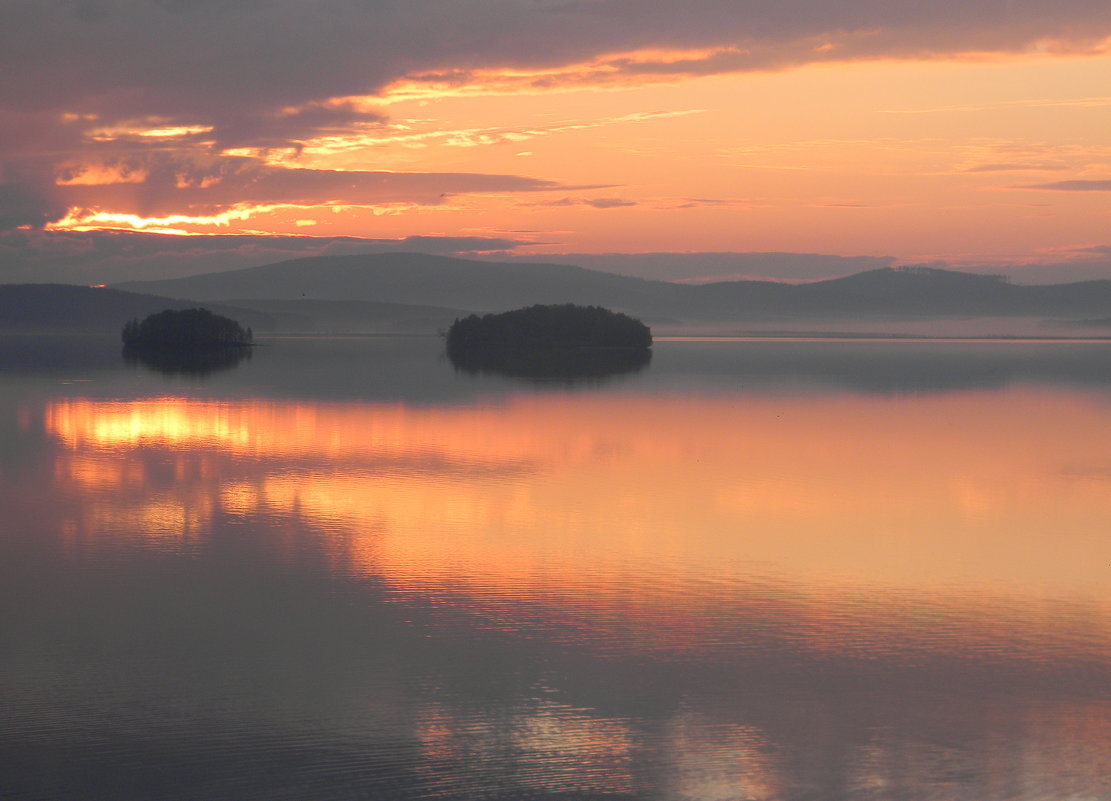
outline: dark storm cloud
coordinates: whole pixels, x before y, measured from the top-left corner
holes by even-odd
[[[0,95],[4,106],[48,109],[89,104],[128,114],[226,113],[301,105],[324,97],[366,93],[404,74],[426,70],[512,66],[553,66],[639,48],[733,48],[735,53],[688,60],[678,67],[686,73],[778,64],[793,43],[845,42],[842,57],[1017,50],[1050,37],[1088,43],[1111,33],[1111,10],[1104,0],[942,0],[933,3],[844,0],[818,3],[808,0],[528,0],[238,0],[234,3],[196,0],[6,0],[0,48],[6,62],[22,69],[7,74]],[[829,50],[790,56],[798,61],[826,58]],[[660,65],[628,63],[630,71],[660,69]],[[748,64],[733,60],[748,52]]]
[[[15,182],[0,184],[0,231],[6,230],[22,226],[40,227],[53,220],[57,219],[65,213],[65,207],[45,197],[32,185]]]
[[[1033,47],[1084,50],[1111,34],[1111,5],[1104,0],[952,0],[936,2],[769,0],[396,0],[3,0],[0,35],[0,165],[5,169],[2,220],[30,225],[56,214],[59,198],[52,194],[41,161],[54,165],[111,149],[127,153],[236,146],[296,147],[313,134],[377,123],[378,112],[333,99],[374,93],[395,80],[431,71],[465,77],[469,72],[510,67],[546,68],[601,61],[605,69],[540,80],[586,83],[661,76],[780,68],[809,62],[884,57],[932,57],[964,52],[1020,52]],[[114,142],[90,142],[91,131],[129,125],[195,126],[204,130],[167,143],[145,143],[120,134]],[[643,48],[692,51],[678,56],[616,56]],[[154,190],[167,188],[157,183],[146,187],[146,204],[161,207]],[[286,183],[269,173],[255,187]],[[333,177],[295,178],[319,186]],[[34,168],[12,179],[8,174],[29,164]]]

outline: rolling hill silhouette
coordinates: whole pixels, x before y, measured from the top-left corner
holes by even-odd
[[[500,311],[525,305],[568,303],[624,308],[632,306],[665,316],[684,288],[680,285],[633,278],[557,264],[504,264],[412,253],[389,253],[353,256],[303,258],[263,266],[162,281],[133,282],[117,285],[122,289],[200,300],[243,299],[288,300],[368,301],[446,307],[476,311]]]
[[[303,258],[257,267],[169,280],[119,284],[119,288],[203,301],[236,300],[237,305],[261,301],[365,302],[420,305],[479,312],[496,311],[535,304],[571,303],[603,306],[637,316],[648,322],[719,322],[939,319],[990,317],[1102,318],[1111,316],[1111,280],[1034,286],[1013,285],[1002,278],[923,267],[882,268],[834,279],[797,284],[750,280],[699,284],[680,284],[621,276],[567,265],[536,263],[496,263],[410,253],[392,253],[357,256]],[[296,305],[285,305],[282,311],[294,311]]]
[[[359,301],[332,301],[232,299],[221,302],[138,293],[116,289],[57,284],[0,284],[0,332],[118,333],[126,321],[169,309],[177,310],[200,306],[236,320],[262,334],[277,332],[313,333],[318,332],[432,333],[447,328],[456,318],[471,313],[464,309]]]
[[[124,323],[131,318],[142,318],[166,309],[182,309],[199,306],[195,301],[111,289],[59,284],[0,284],[0,332],[28,332],[114,333],[118,335]],[[205,307],[216,313],[233,318],[257,330],[272,330],[277,323],[273,315],[223,304],[205,303]]]

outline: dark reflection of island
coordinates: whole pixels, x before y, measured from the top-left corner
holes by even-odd
[[[588,383],[624,374],[635,373],[650,365],[653,351],[647,349],[605,348],[555,348],[524,350],[501,348],[492,348],[480,351],[449,349],[448,354],[451,363],[457,370],[475,375],[486,374],[541,381],[552,380]]]
[[[124,361],[133,366],[140,365],[154,371],[167,375],[180,375],[198,377],[221,371],[229,370],[239,365],[243,360],[251,360],[253,349],[242,347],[215,347],[192,351],[176,351],[136,346],[124,346],[122,353]]]

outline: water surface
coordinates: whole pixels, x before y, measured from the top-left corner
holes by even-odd
[[[114,343],[41,338],[0,341],[0,783],[20,799],[815,799],[1094,799],[1111,797],[1111,364],[1111,343],[658,342],[650,365],[611,376],[522,378],[454,371],[435,339],[277,340],[213,372],[170,373],[123,362]]]

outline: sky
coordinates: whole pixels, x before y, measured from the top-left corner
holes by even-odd
[[[1093,0],[527,0],[0,0],[0,67],[0,282],[129,280],[241,267],[298,256],[405,249],[486,258],[567,261],[672,281],[748,276],[807,281],[887,264],[927,264],[1007,274],[1030,283],[1111,276],[1111,3]]]

